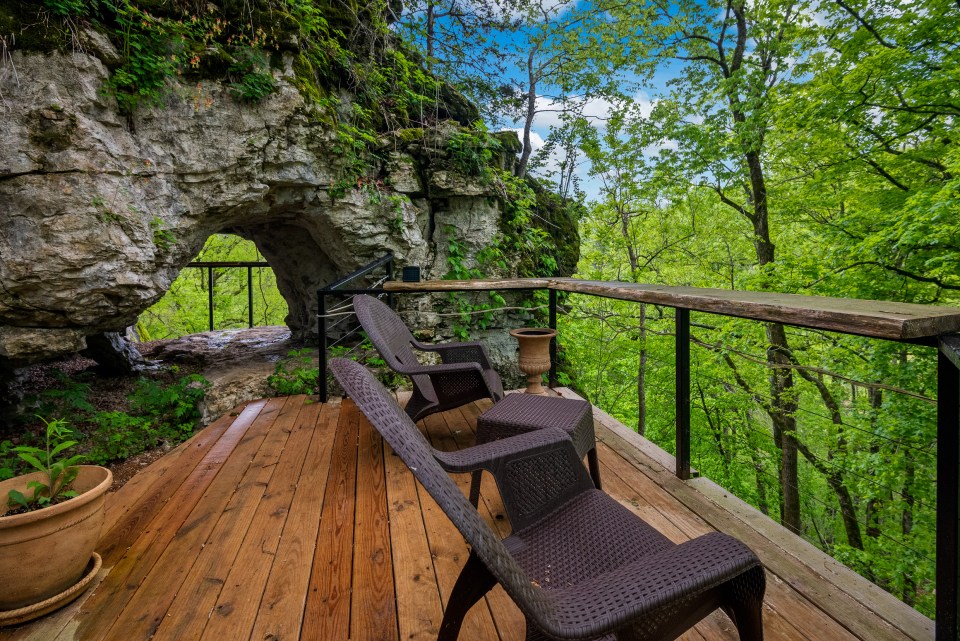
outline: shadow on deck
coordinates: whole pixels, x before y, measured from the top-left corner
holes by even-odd
[[[31,624],[0,631],[0,641],[136,640],[302,641],[435,640],[445,600],[468,553],[461,536],[349,400],[319,404],[300,396],[256,401],[213,424],[136,476],[109,499],[100,550],[105,564],[97,585],[72,605]],[[668,471],[671,458],[595,408],[603,488],[674,541],[682,541],[718,528],[741,539],[757,552],[769,573],[764,619],[767,640],[897,640],[933,638],[933,623],[733,498],[704,478],[682,483]],[[499,587],[471,611],[460,637],[465,641],[524,639],[524,618]],[[428,418],[420,424],[438,450],[472,445],[476,416],[490,405],[481,402]],[[736,631],[719,611],[680,638],[699,641],[736,640]],[[481,515],[504,537],[510,531],[494,484],[485,474]],[[456,478],[466,494],[470,476]]]

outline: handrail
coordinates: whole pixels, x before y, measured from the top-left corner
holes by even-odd
[[[331,328],[328,323],[327,302],[328,297],[332,296],[345,297],[360,293],[367,294],[375,294],[384,291],[382,287],[344,289],[343,286],[384,267],[385,273],[383,281],[392,280],[394,272],[393,265],[394,256],[392,252],[388,252],[382,257],[370,262],[351,273],[328,284],[317,290],[318,308],[317,314],[318,322],[319,365],[318,378],[318,394],[321,402],[326,402],[328,397],[328,388],[327,369],[329,332]],[[393,307],[393,301],[392,294],[387,293],[387,304]],[[359,331],[355,327],[343,337],[345,338]],[[332,326],[338,325],[339,321]]]
[[[384,291],[398,293],[548,289],[553,304],[558,291],[673,307],[676,311],[676,373],[677,377],[676,414],[676,475],[682,479],[690,478],[690,388],[689,311],[698,311],[902,342],[938,347],[937,443],[936,620],[936,641],[957,640],[960,623],[960,309],[951,307],[807,296],[769,292],[754,292],[558,278],[542,279],[494,279],[467,281],[429,281],[414,283],[385,282]],[[556,319],[553,306],[550,319]]]
[[[575,279],[571,278],[519,279],[460,281],[427,281],[416,283],[385,283],[385,290],[392,292],[410,292],[539,288],[672,307],[768,322],[774,322],[855,335],[899,341],[920,341],[933,346],[937,336],[960,332],[960,309],[951,307],[785,294],[773,292],[760,292]]]
[[[321,288],[323,290],[332,290],[341,288],[345,284],[363,276],[371,273],[379,267],[386,265],[388,274],[392,277],[393,252],[389,252],[382,257],[371,262],[361,267],[355,271]]]
[[[248,317],[248,328],[254,328],[252,268],[259,268],[270,267],[269,263],[262,261],[194,261],[187,264],[187,267],[206,268],[208,275],[208,323],[209,331],[214,331],[214,290],[213,269],[220,268],[247,268]]]

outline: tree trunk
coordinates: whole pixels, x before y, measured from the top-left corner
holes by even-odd
[[[433,71],[434,47],[435,13],[435,6],[433,2],[428,2],[427,6],[426,25],[426,41],[427,67],[429,71]]]
[[[536,99],[537,77],[534,71],[534,64],[536,49],[532,49],[528,56],[527,64],[528,80],[526,106],[526,112],[523,133],[523,149],[517,167],[517,175],[521,178],[525,177],[530,156],[532,152],[530,135],[532,126],[536,113]]]

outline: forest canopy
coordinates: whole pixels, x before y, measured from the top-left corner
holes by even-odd
[[[487,109],[486,117],[521,131],[532,170],[552,179],[560,193],[589,203],[581,223],[580,277],[948,305],[960,301],[960,149],[955,128],[960,109],[960,3],[950,0],[797,2],[786,0],[608,3],[603,1],[447,2],[415,2],[400,23],[432,65]],[[930,616],[933,598],[936,357],[931,349],[701,314],[693,314],[693,463],[700,471]],[[674,430],[672,310],[573,296],[560,326],[571,382],[598,405],[670,450]]]

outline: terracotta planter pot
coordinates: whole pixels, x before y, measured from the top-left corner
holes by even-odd
[[[546,395],[546,390],[542,385],[542,375],[550,369],[551,365],[549,346],[551,341],[557,334],[557,330],[542,328],[521,328],[512,330],[510,334],[518,340],[520,353],[519,364],[520,369],[527,375],[528,385],[525,393],[531,394]]]
[[[0,611],[17,610],[48,599],[66,591],[83,577],[97,545],[103,521],[105,494],[112,484],[112,473],[107,468],[83,465],[72,487],[80,496],[53,506],[22,514],[0,517]],[[7,511],[7,495],[12,488],[26,493],[28,481],[42,479],[43,474],[38,472],[0,482],[0,509]]]

